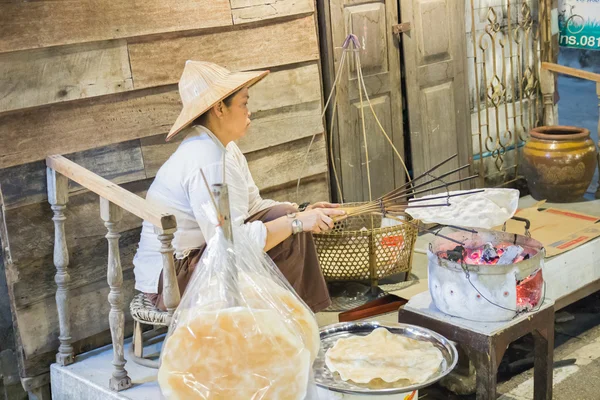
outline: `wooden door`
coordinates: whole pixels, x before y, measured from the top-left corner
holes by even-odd
[[[409,119],[413,174],[417,176],[442,160],[458,152],[459,158],[444,166],[440,171],[449,171],[470,162],[472,158],[472,148],[469,107],[467,95],[466,68],[467,57],[466,53],[465,16],[464,0],[401,0],[401,19],[403,23],[410,22],[412,30],[402,35],[403,59],[406,74],[407,104]],[[471,182],[462,183],[462,188],[471,187]],[[461,177],[468,176],[469,170],[461,171]],[[456,173],[446,179],[459,178]],[[456,184],[453,189],[459,188]]]
[[[352,33],[358,36],[361,47],[359,51],[365,84],[375,113],[401,155],[404,155],[403,136],[403,117],[401,88],[400,53],[398,43],[392,32],[392,26],[398,22],[397,0],[374,1],[356,0],[331,0],[329,3],[330,21],[326,29],[330,30],[332,49],[328,53],[333,55],[335,72],[338,69],[342,53],[340,48],[348,34]],[[369,195],[365,151],[361,118],[361,106],[358,89],[357,70],[353,57],[348,53],[346,66],[341,73],[338,89],[338,111],[335,117],[337,121],[333,134],[336,164],[345,202],[369,200]],[[405,178],[402,167],[388,142],[382,133],[364,97],[363,107],[365,121],[371,181],[372,197],[376,198],[404,182]]]

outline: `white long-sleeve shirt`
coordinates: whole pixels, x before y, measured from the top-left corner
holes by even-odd
[[[225,163],[225,182],[228,186],[229,192],[232,223],[242,224],[250,236],[256,239],[261,248],[265,246],[267,232],[263,223],[259,221],[244,224],[244,220],[255,213],[280,203],[270,200],[262,199],[249,171],[246,159],[236,144],[232,142],[225,147],[208,129],[202,126],[192,126],[181,134],[188,134],[176,151],[159,170],[147,193],[147,200],[167,208],[176,217],[177,229],[173,242],[176,258],[183,258],[190,250],[198,248],[210,240],[215,233],[215,227],[210,221],[204,210],[204,206],[211,203],[210,197],[200,171],[203,171],[209,185],[223,182],[223,163]],[[138,250],[134,258],[135,289],[147,293],[157,293],[160,274],[163,267],[160,250],[161,244],[152,224],[144,220]]]

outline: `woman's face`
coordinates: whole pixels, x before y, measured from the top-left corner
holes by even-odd
[[[251,114],[248,109],[248,101],[249,99],[248,88],[243,88],[234,95],[228,107],[225,103],[223,110],[223,127],[228,133],[231,140],[236,140],[244,136],[251,122],[250,117]]]

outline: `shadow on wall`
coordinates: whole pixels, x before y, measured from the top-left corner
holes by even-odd
[[[599,117],[598,98],[596,94],[596,83],[591,81],[559,75],[558,82],[558,92],[560,97],[558,105],[559,121],[560,125],[569,125],[583,127],[589,129],[593,140],[598,144],[598,127]],[[566,48],[560,47],[558,63],[562,65],[585,70],[597,73],[600,73],[600,51],[590,51]],[[588,189],[588,193],[595,193],[598,185],[598,170],[596,170],[592,183]]]
[[[5,273],[4,270],[4,263],[2,257],[0,257],[0,352],[9,349],[14,349],[15,348],[13,332],[12,317],[10,308],[8,291]]]
[[[3,258],[0,255],[0,400],[23,400],[27,398],[27,393],[23,390],[18,373],[18,367],[16,359],[12,319],[7,284],[5,277]]]

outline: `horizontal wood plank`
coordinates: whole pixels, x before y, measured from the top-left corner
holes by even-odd
[[[180,76],[183,63],[188,58],[210,60],[237,70],[267,68],[318,59],[318,49],[314,26],[305,28],[304,18],[265,26],[250,26],[230,31],[207,33],[175,39],[158,39],[153,41],[133,42],[128,49],[126,40],[115,40],[71,45],[0,54],[0,113],[8,111],[132,90],[134,86],[129,58],[130,52],[135,74],[135,88],[141,88],[176,83]],[[181,48],[171,48],[180,40],[191,41],[192,45]],[[310,40],[304,45],[294,46],[294,41],[303,40],[310,36]],[[250,42],[255,41],[258,45],[237,46],[240,41]],[[181,65],[175,63],[171,53],[175,53],[182,61]],[[257,46],[266,56],[256,57]],[[267,36],[278,40],[264,40]],[[228,47],[223,44],[232,43]]]
[[[19,280],[24,265],[34,263],[39,259],[53,254],[54,228],[52,220],[53,215],[49,204],[44,202],[17,208],[9,209],[5,211],[7,234],[10,238],[9,249],[12,263],[15,267],[16,275],[9,281],[14,282]],[[100,237],[106,234],[106,229],[100,217],[99,204],[99,196],[92,192],[85,192],[71,196],[67,205],[65,227],[68,250],[72,252],[88,244],[87,240]],[[120,232],[141,227],[141,219],[130,212],[125,212],[117,228]],[[132,193],[141,197],[145,197],[147,188],[150,186],[152,179],[127,183],[123,187]],[[52,261],[49,270],[54,270]]]
[[[146,178],[146,171],[151,178],[166,159],[149,156],[147,162],[147,172],[144,163],[141,150],[147,151],[154,146],[165,146],[159,151],[168,154],[174,152],[181,140],[165,143],[163,134],[152,137],[120,143],[64,156],[97,174],[117,184],[132,182]],[[283,109],[279,113],[254,120],[248,135],[239,141],[240,148],[246,153],[274,147],[283,143],[312,136],[323,131],[323,125],[320,116],[319,102],[293,106]],[[30,204],[47,202],[46,166],[43,160],[0,170],[0,187],[4,195],[5,205],[8,209],[19,208]],[[70,195],[83,191],[81,186],[70,181]]]
[[[251,97],[250,108],[253,112],[253,122],[246,137],[242,138],[238,143],[243,152],[247,153],[276,146],[323,132],[323,125],[321,117],[321,98],[317,63],[310,63],[276,71],[263,81],[251,89]],[[66,155],[67,158],[103,177],[119,184],[155,176],[156,171],[167,158],[147,157],[145,170],[142,149],[147,152],[148,147],[166,146],[159,151],[167,155],[174,152],[182,138],[165,144],[164,133],[147,138],[141,139],[142,147],[137,139]],[[0,169],[0,180],[7,207],[12,208],[46,201],[45,162],[34,162]],[[160,130],[163,125],[168,130],[167,111],[163,111],[166,120],[162,124],[159,115],[155,115],[157,127],[148,126],[149,131]],[[133,107],[130,115],[121,120],[127,125],[127,118],[139,118]],[[71,182],[71,193],[81,190],[80,186]],[[73,117],[86,115],[73,112]],[[65,148],[73,148],[69,143],[65,143]],[[173,108],[178,107],[178,103],[173,102]],[[124,135],[131,133],[117,130]],[[89,135],[93,135],[93,130],[89,130]],[[46,130],[53,124],[48,124]]]
[[[574,77],[578,78],[592,81],[596,82],[600,82],[600,74],[592,72],[579,69],[556,64],[548,62],[542,62],[542,68],[553,72],[563,74]]]
[[[109,327],[108,317],[110,306],[107,300],[109,289],[105,278],[86,286],[70,291],[70,299],[71,333],[73,341],[77,342],[106,331]],[[25,359],[51,352],[55,354],[59,344],[58,338],[59,330],[58,315],[55,301],[50,301],[36,303],[19,311],[16,316],[22,345],[22,350],[25,354]],[[124,271],[122,291],[124,295],[124,304],[129,304],[134,294],[134,275],[132,269]],[[125,312],[126,322],[131,320],[130,312]]]
[[[18,311],[38,303],[48,301],[53,298],[56,291],[54,280],[55,269],[48,267],[53,265],[51,253],[41,258],[33,259],[18,264],[19,280],[13,284],[14,304]],[[69,270],[71,280],[68,290],[73,291],[86,286],[92,283],[102,281],[106,283],[108,249],[104,235],[97,235],[86,238],[79,238],[77,246],[72,249]],[[123,232],[119,242],[122,266],[124,272],[133,269],[132,261],[139,243],[140,227]]]
[[[268,19],[279,18],[285,16],[306,13],[310,13],[314,12],[314,0],[230,0],[234,24],[241,24],[256,21],[262,21]]]
[[[70,103],[56,104],[36,109],[25,110],[0,116],[0,140],[4,146],[0,157],[0,169],[44,159],[47,155],[73,153],[125,141],[167,132],[179,113],[181,108],[179,96],[172,86],[165,88],[131,92],[80,101],[76,104]]]
[[[273,72],[254,86],[250,88],[249,92],[250,98],[248,104],[249,110],[253,113],[259,113],[266,110],[273,110],[285,107],[309,102],[320,101],[321,97],[320,74],[318,65],[315,61],[297,66],[288,67]]]
[[[118,142],[166,133],[181,110],[181,105],[179,96],[173,85],[159,89],[142,90],[80,101],[76,104],[56,104],[36,109],[19,111],[0,116],[0,139],[4,145],[3,152],[0,156],[0,169],[44,159],[48,155],[78,152],[107,145]],[[251,111],[258,111],[285,107],[302,103],[320,100],[318,65],[314,62],[276,71],[251,90]]]
[[[249,166],[256,184],[260,190],[264,190],[286,184],[298,178],[310,139],[306,138],[289,143],[285,143],[278,146],[246,154]],[[144,156],[147,177],[155,176],[158,170],[176,149],[178,145],[159,143],[162,139],[158,138],[149,138],[142,141],[142,149]],[[302,171],[302,176],[306,177],[325,172],[327,168],[327,162],[325,150],[325,142],[322,134],[318,134],[313,145],[304,171]]]
[[[153,204],[110,181],[97,175],[60,155],[48,156],[45,163],[48,167],[65,176],[70,180],[74,181],[105,199],[149,222],[160,229],[167,230],[176,228],[176,220],[174,215],[167,213],[168,209]]]
[[[297,180],[299,176],[308,177],[327,172],[327,161],[325,149],[325,142],[323,134],[317,135],[309,153],[306,164],[304,164],[306,153],[311,138],[307,138],[284,144],[272,149],[267,149],[251,153],[246,155],[250,171],[257,186],[262,190],[266,190],[288,184]]]
[[[127,49],[127,44],[125,40],[110,41],[69,46],[40,49],[23,52],[0,54],[0,112],[19,109],[125,91],[133,89]]]
[[[300,104],[277,109],[267,113],[258,113],[252,118],[252,122],[246,135],[238,141],[238,145],[243,152],[247,153],[276,146],[287,142],[304,138],[323,132],[324,128],[323,120],[321,117],[321,101]]]
[[[0,16],[0,53],[12,51],[69,44],[80,43],[180,31],[212,28],[233,25],[229,0],[180,0],[172,2],[157,0],[147,0],[139,2],[127,1],[98,0],[91,2],[80,0],[65,0],[63,1],[16,1],[2,4],[2,12]]]
[[[327,178],[327,174],[320,174],[302,180],[300,188],[297,193],[295,181],[290,185],[261,192],[261,197],[281,201],[288,201],[300,204],[307,201],[313,203],[320,201],[330,201],[330,196],[329,187]]]
[[[315,24],[312,16],[261,26],[236,29],[227,31],[175,38],[168,38],[150,41],[132,42],[128,45],[135,88],[144,88],[176,83],[180,78],[185,62],[189,59],[214,62],[231,70],[247,70],[262,69],[319,59],[319,51]]]
[[[56,361],[56,349],[45,353],[39,354],[25,358],[23,352],[18,352],[20,372],[22,377],[34,377],[31,379],[35,379],[41,374],[49,374],[50,365]],[[110,330],[106,330],[72,343],[76,355],[111,344],[112,340]],[[131,336],[133,331],[133,321],[127,318],[125,325],[125,337]],[[21,378],[21,382],[24,387],[29,383],[26,378]]]
[[[146,178],[140,144],[140,140],[134,140],[72,154],[64,156],[83,167],[117,184],[141,180]],[[0,183],[6,207],[11,208],[21,207],[29,204],[45,202],[47,198],[46,166],[44,160],[12,167],[0,170]],[[81,186],[70,180],[69,185],[69,192],[72,194],[82,190]]]

